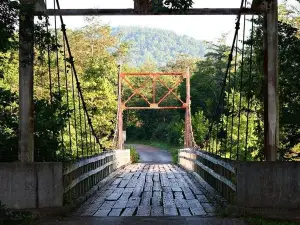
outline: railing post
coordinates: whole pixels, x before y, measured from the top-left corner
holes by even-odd
[[[30,10],[34,11],[34,0],[31,4],[29,0],[21,0],[20,3],[21,9],[19,23],[19,152],[18,157],[21,162],[34,162],[34,134],[33,136],[34,128],[33,103],[33,77],[34,41],[34,17]]]
[[[122,85],[121,68],[119,64],[118,69],[118,110],[117,114],[118,112],[117,118],[118,116],[118,131],[117,129],[118,137],[118,149],[123,149],[123,117],[122,100]]]
[[[265,14],[264,23],[264,87],[264,136],[265,140],[264,143],[265,159],[268,161],[276,161],[277,157],[277,153],[279,142],[279,104],[278,81],[278,0],[271,0],[267,5],[267,9]]]

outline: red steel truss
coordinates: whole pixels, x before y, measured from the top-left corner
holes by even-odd
[[[185,109],[185,122],[184,143],[184,147],[191,147],[195,146],[193,135],[191,119],[191,111],[190,104],[191,106],[190,93],[190,74],[188,69],[186,73],[177,72],[169,73],[121,73],[119,66],[118,97],[118,149],[124,149],[123,130],[123,110],[134,109],[138,110],[147,109]],[[140,96],[149,105],[144,107],[136,106],[129,106],[125,105],[135,96]],[[183,105],[179,106],[160,106],[165,100],[169,95],[172,95]],[[177,95],[175,91],[178,87],[185,80],[186,82],[186,97],[185,102]],[[146,77],[145,81],[138,87],[136,87],[132,84],[128,78],[129,76],[142,77]],[[157,101],[156,100],[157,83],[159,83],[169,91],[164,95]],[[160,78],[163,76],[176,76],[178,80],[175,84],[170,87]],[[122,97],[122,85],[125,85],[130,88],[133,92],[127,99],[123,100]],[[152,93],[151,99],[148,99],[143,93],[143,92],[147,86],[148,88],[151,81]]]
[[[183,109],[187,108],[187,103],[182,100],[175,92],[179,85],[184,82],[187,77],[186,73],[175,72],[171,73],[166,73],[160,72],[162,73],[120,73],[119,81],[121,84],[121,89],[123,84],[130,88],[133,92],[127,99],[123,101],[121,96],[121,106],[122,110],[131,109]],[[135,96],[140,96],[149,105],[144,107],[136,106],[129,106],[125,105]],[[180,101],[182,105],[180,106],[160,106],[169,95],[173,95],[176,99]],[[181,78],[171,87],[165,84],[165,82],[160,78],[163,76],[176,76]],[[156,100],[156,93],[157,87],[156,85],[158,82],[168,90],[166,94],[157,101]],[[146,77],[145,81],[138,87],[134,87],[134,85],[127,78],[131,76],[138,77]],[[152,95],[151,100],[144,96],[143,91],[148,86],[150,82],[152,86]]]

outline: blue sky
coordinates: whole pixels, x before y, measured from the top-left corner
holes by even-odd
[[[121,25],[124,26],[137,26],[158,28],[172,30],[179,34],[190,36],[200,40],[215,41],[220,37],[222,33],[228,33],[228,41],[232,39],[235,25],[235,20],[236,16],[137,16],[101,16],[100,19],[103,23],[115,26]],[[133,0],[60,0],[61,8],[133,8]],[[194,0],[194,8],[238,8],[240,5],[240,0]],[[82,16],[70,17],[65,16],[64,20],[68,28],[78,28],[86,25]],[[53,0],[48,0],[48,8],[53,8]]]

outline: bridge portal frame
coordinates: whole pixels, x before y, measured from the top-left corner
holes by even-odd
[[[188,68],[186,73],[182,72],[164,72],[130,73],[121,73],[120,67],[119,65],[118,74],[118,112],[117,119],[118,117],[117,136],[117,145],[118,149],[124,149],[123,130],[123,110],[144,110],[155,109],[164,110],[185,109],[185,122],[184,143],[184,147],[187,148],[194,147],[195,145],[192,129],[191,114],[190,84],[190,72]],[[125,106],[133,97],[138,95],[149,105],[144,107],[136,106]],[[181,102],[182,106],[160,106],[169,95],[173,94],[175,98]],[[186,99],[185,103],[174,91],[178,88],[178,86],[184,82],[186,79]],[[175,76],[180,78],[171,88],[166,84],[159,78],[162,76]],[[156,100],[156,87],[157,81],[168,90],[157,102]],[[129,81],[126,77],[146,77],[145,81],[138,87],[134,87]],[[122,84],[123,80],[127,85],[133,92],[127,99],[123,101],[122,96]],[[140,92],[145,88],[149,82],[149,80],[151,81],[152,95],[151,97],[152,101],[150,101]]]
[[[143,15],[132,9],[59,9],[55,10],[47,9],[35,9],[35,5],[41,0],[20,0],[21,7],[19,29],[19,121],[19,162],[34,162],[34,137],[33,100],[33,74],[34,44],[33,40],[34,30],[34,17],[41,14],[50,16],[57,15],[112,15]],[[277,158],[277,151],[279,144],[279,105],[278,76],[278,0],[268,0],[263,9],[258,11],[254,9],[245,8],[223,9],[204,8],[188,10],[185,15],[235,15],[242,14],[253,15],[262,14],[264,17],[264,108],[264,120],[265,124],[264,139],[265,157],[267,161],[275,161]],[[171,13],[148,13],[148,15],[183,15],[175,11]],[[34,9],[29,12],[21,9]]]

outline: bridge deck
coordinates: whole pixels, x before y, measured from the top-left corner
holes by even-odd
[[[141,163],[131,165],[120,171],[116,177],[104,187],[99,192],[95,197],[84,204],[77,212],[80,216],[93,216],[97,217],[106,216],[194,216],[208,216],[213,215],[214,209],[203,193],[203,188],[198,184],[193,181],[185,171],[175,165],[169,164],[150,164]]]

